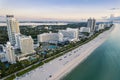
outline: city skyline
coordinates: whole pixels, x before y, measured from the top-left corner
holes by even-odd
[[[120,4],[119,6],[120,1],[118,0],[86,0],[18,0],[1,0],[0,3],[0,9],[1,11],[0,16],[2,17],[6,15],[7,14],[12,14],[16,16],[18,18],[24,20],[22,19],[37,20],[75,20],[86,19],[90,17],[93,17],[97,19],[103,19],[110,18],[108,17],[112,14],[117,17],[118,16],[120,16],[118,13],[120,13]]]

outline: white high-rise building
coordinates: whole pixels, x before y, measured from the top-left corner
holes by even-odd
[[[74,34],[74,38],[77,42],[79,39],[79,29],[77,27],[76,29],[72,28],[67,28],[67,31],[72,31]]]
[[[80,30],[80,32],[85,32],[90,33],[90,28],[88,27],[81,27]]]
[[[44,33],[37,36],[38,40],[38,42],[44,42],[53,43],[57,43],[59,41],[59,37],[58,33],[53,33],[49,32],[51,33]]]
[[[96,21],[95,19],[90,19],[92,18],[88,19],[87,26],[89,29],[90,27],[90,32],[94,32],[95,31]]]
[[[58,35],[59,33],[59,40],[62,41],[68,41],[66,40],[71,41],[78,41],[79,39],[79,29],[68,28],[65,30],[59,30]]]
[[[30,37],[32,36],[27,36],[21,35],[19,38],[19,43],[20,49],[23,55],[24,54],[31,54],[35,52],[34,49],[34,43],[32,38]]]
[[[13,15],[6,15],[7,28],[9,40],[12,46],[13,44],[13,47],[16,43],[15,36],[15,34],[20,34],[19,25],[18,21],[15,19]]]
[[[12,47],[10,42],[7,42],[5,49],[6,51],[6,57],[7,61],[11,63],[11,64],[16,63],[16,56],[15,55],[13,45]]]
[[[98,31],[104,29],[105,29],[105,24],[100,24],[96,26],[96,31]]]

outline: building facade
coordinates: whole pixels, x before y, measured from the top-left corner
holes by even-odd
[[[80,32],[85,32],[90,33],[90,28],[88,27],[81,27],[80,30]]]
[[[95,31],[96,21],[95,19],[90,19],[92,18],[88,19],[87,23],[87,27],[90,28],[90,32],[94,32]]]
[[[30,37],[32,36],[26,36],[22,35],[19,37],[19,41],[20,49],[23,55],[24,54],[31,54],[35,52],[34,49],[34,43],[32,38]]]
[[[15,36],[15,34],[19,34],[20,32],[19,28],[19,24],[17,20],[15,19],[13,15],[6,15],[7,28],[9,40],[12,46],[13,44],[13,47],[16,43]]]
[[[62,41],[78,41],[79,39],[79,29],[66,28],[68,29],[64,30],[59,30],[58,35],[59,33],[59,40]]]
[[[102,30],[105,29],[105,24],[100,24],[96,26],[96,31]]]
[[[16,56],[15,55],[13,45],[12,47],[10,42],[7,42],[5,49],[6,51],[6,58],[8,62],[12,64],[15,63],[16,63]]]
[[[44,33],[42,34],[41,34],[37,36],[38,40],[38,42],[42,42],[53,43],[57,43],[59,41],[59,37],[58,33]]]

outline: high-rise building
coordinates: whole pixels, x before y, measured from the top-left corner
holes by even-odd
[[[20,49],[23,55],[24,54],[30,54],[35,52],[34,49],[34,43],[32,38],[30,37],[32,36],[26,36],[22,35],[19,37],[19,41]]]
[[[6,51],[6,57],[7,61],[11,63],[11,64],[16,63],[16,59],[13,46],[12,47],[10,42],[7,42],[5,49]]]
[[[95,31],[96,21],[95,19],[90,19],[92,18],[88,19],[87,26],[89,29],[90,27],[90,32],[94,32]]]
[[[20,33],[19,28],[19,24],[17,20],[15,19],[13,15],[6,15],[7,28],[9,40],[12,46],[13,44],[13,47],[16,43],[15,36],[15,34],[19,34]]]
[[[59,33],[59,40],[62,41],[78,41],[79,39],[79,29],[68,28],[65,30],[59,30],[58,35]]]
[[[67,31],[70,31],[74,33],[74,38],[77,42],[79,39],[79,29],[77,27],[76,29],[72,28],[67,28]]]
[[[43,42],[52,43],[56,43],[60,40],[59,39],[58,33],[44,33],[39,35],[38,36],[38,42]]]
[[[105,24],[100,24],[96,26],[96,31],[102,30],[105,29]]]
[[[86,27],[81,27],[80,30],[80,32],[85,32],[90,33],[90,28]]]

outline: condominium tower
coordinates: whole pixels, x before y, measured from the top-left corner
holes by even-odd
[[[38,42],[42,42],[55,43],[59,41],[59,37],[58,33],[45,33],[41,34],[37,36],[38,38]]]
[[[19,34],[20,33],[18,21],[15,19],[13,15],[6,15],[7,28],[9,40],[12,46],[14,46],[16,44],[15,35],[15,34]]]
[[[12,47],[10,42],[7,42],[5,49],[6,49],[6,55],[7,61],[11,63],[11,64],[16,63],[16,59],[13,46]]]
[[[59,40],[62,41],[78,41],[79,39],[79,29],[68,28],[65,30],[59,30],[58,35],[59,33]]]
[[[92,18],[88,19],[87,26],[89,29],[90,27],[90,32],[94,32],[95,31],[96,21],[95,19],[90,19]]]
[[[35,52],[34,49],[34,44],[32,43],[34,43],[32,38],[30,37],[32,36],[26,36],[22,35],[19,37],[19,41],[20,49],[23,55],[24,54],[30,54]]]

